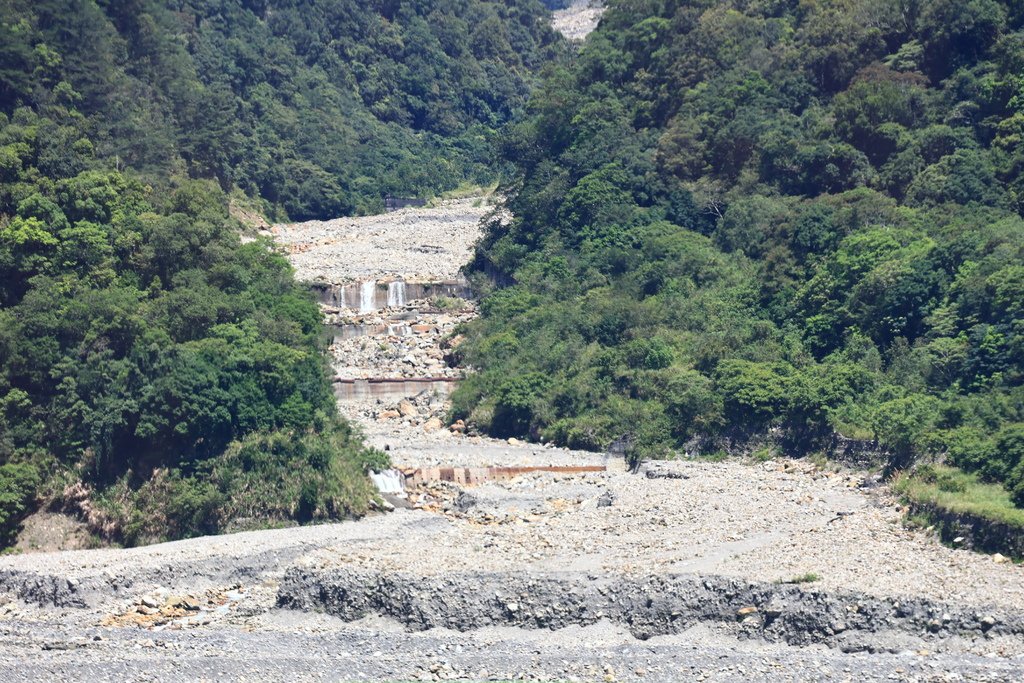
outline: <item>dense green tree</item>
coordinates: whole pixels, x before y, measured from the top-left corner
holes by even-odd
[[[265,2],[186,0],[8,0],[0,5],[0,112],[9,116],[22,106],[40,113],[40,145],[33,165],[50,177],[71,178],[99,160],[120,170],[130,168],[150,184],[167,190],[171,178],[184,172],[193,178],[216,179],[226,192],[236,186],[266,203],[267,209],[298,220],[380,210],[385,194],[432,195],[466,182],[488,182],[502,170],[487,158],[486,150],[497,129],[522,109],[536,69],[565,49],[547,22],[546,10],[537,0],[356,3],[351,0],[269,0]],[[0,154],[0,178],[14,161],[13,150]]]
[[[652,454],[766,434],[778,435],[795,451],[826,448],[833,433],[877,437],[899,468],[919,458],[942,458],[1007,486],[1024,506],[1024,467],[1015,455],[1024,368],[1022,170],[1024,127],[1021,108],[1022,18],[1017,4],[995,0],[921,2],[708,2],[610,0],[601,23],[569,65],[552,71],[536,90],[525,120],[504,133],[503,149],[518,170],[508,188],[512,222],[491,224],[473,266],[515,286],[492,290],[459,353],[480,373],[455,399],[455,411],[486,428],[600,450],[630,434],[635,451]],[[496,409],[507,377],[542,373],[550,382],[529,392],[529,420],[507,421]]]
[[[289,264],[263,241],[242,245],[237,226],[228,216],[226,196],[210,181],[177,180],[171,194],[161,197],[132,177],[100,165],[67,177],[49,177],[32,164],[43,144],[41,137],[24,137],[18,128],[38,125],[39,116],[21,109],[0,131],[0,138],[21,137],[28,148],[8,187],[15,188],[0,222],[0,524],[4,544],[12,541],[22,516],[75,481],[86,487],[120,541],[132,543],[220,531],[242,513],[231,505],[239,481],[250,475],[245,462],[230,457],[240,440],[300,439],[309,449],[289,455],[289,468],[273,471],[281,492],[267,491],[263,502],[249,500],[245,516],[255,519],[318,519],[363,512],[371,491],[362,471],[371,458],[336,414],[320,344],[320,313],[310,294],[293,280]],[[302,508],[291,476],[330,492]]]

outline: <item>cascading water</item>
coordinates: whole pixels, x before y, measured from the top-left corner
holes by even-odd
[[[389,308],[400,307],[405,305],[406,297],[406,285],[404,281],[394,281],[388,284],[388,291],[387,304]]]
[[[406,497],[404,481],[405,477],[399,470],[394,469],[380,471],[380,473],[370,470],[369,475],[371,480],[376,486],[379,492],[383,494],[387,494],[402,498]]]
[[[375,303],[376,287],[376,281],[370,281],[362,282],[360,290],[360,306],[359,310],[361,313],[372,312],[376,307]]]

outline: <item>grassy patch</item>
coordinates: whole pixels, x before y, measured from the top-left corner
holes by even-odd
[[[821,579],[820,575],[812,572],[807,573],[795,576],[787,580],[781,580],[777,583],[784,584],[801,584],[817,582]]]
[[[821,451],[816,451],[806,455],[806,460],[811,463],[820,470],[827,471],[838,472],[842,468],[841,464],[829,458],[827,454]]]
[[[705,454],[703,453],[698,455],[696,459],[705,462],[723,462],[729,458],[729,454],[723,450],[718,450]]]
[[[1014,506],[1009,493],[1002,485],[982,482],[977,476],[952,467],[940,465],[927,465],[913,472],[900,474],[894,482],[894,489],[913,502],[924,503],[956,513],[972,514],[1016,527],[1024,531],[1024,510]]]
[[[761,463],[769,461],[777,457],[779,453],[777,449],[771,446],[764,446],[753,451],[750,457],[754,462]]]
[[[433,207],[439,206],[442,201],[447,200],[451,200],[464,199],[474,197],[479,197],[483,200],[493,194],[497,190],[498,183],[494,183],[488,186],[484,186],[468,181],[464,181],[459,186],[454,189],[444,192],[428,201],[428,206]]]

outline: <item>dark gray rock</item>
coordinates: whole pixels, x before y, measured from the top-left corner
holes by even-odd
[[[393,618],[413,631],[439,627],[463,631],[497,625],[541,629],[559,629],[571,625],[588,626],[604,618],[623,625],[637,638],[679,633],[698,623],[735,624],[749,637],[795,645],[822,644],[851,651],[884,649],[885,635],[900,633],[926,639],[955,636],[1024,635],[1024,615],[966,609],[915,599],[880,598],[857,594],[833,594],[786,584],[753,583],[731,577],[684,575],[598,577],[578,574],[467,573],[421,576],[347,568],[320,570],[293,568],[287,572],[278,592],[278,605],[293,609],[323,611],[351,622],[372,614]]]

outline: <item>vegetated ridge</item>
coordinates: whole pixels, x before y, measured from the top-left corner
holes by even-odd
[[[384,195],[423,196],[451,189],[465,181],[483,182],[495,176],[490,144],[496,130],[522,108],[535,70],[562,51],[565,42],[549,26],[550,16],[537,0],[498,2],[455,0],[426,3],[338,0],[187,0],[174,2],[158,0],[5,0],[0,6],[0,101],[5,114],[31,117],[27,109],[47,120],[43,173],[73,176],[93,155],[118,168],[129,168],[155,186],[166,186],[169,178],[183,175],[217,179],[225,191],[235,187],[260,200],[267,211],[297,220],[382,211]]]
[[[602,449],[617,441],[635,460],[677,452],[708,453],[739,443],[770,451],[808,452],[825,448],[834,434],[878,439],[896,470],[923,459],[943,459],[967,475],[931,468],[920,473],[935,495],[950,493],[964,509],[1024,524],[1024,241],[1022,160],[1024,17],[1019,4],[992,0],[914,2],[669,2],[610,2],[602,20],[571,64],[550,73],[529,103],[530,117],[504,137],[504,150],[519,172],[507,189],[514,222],[492,225],[473,264],[477,273],[501,273],[510,285],[489,294],[461,352],[465,363],[479,369],[455,395],[454,417],[468,419],[495,435],[545,438],[567,446]]]

